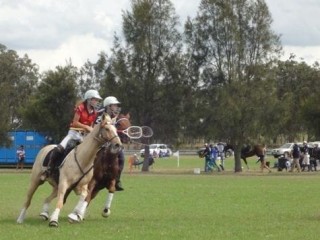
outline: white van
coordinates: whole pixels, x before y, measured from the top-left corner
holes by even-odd
[[[168,148],[166,144],[151,144],[149,147],[149,151],[152,156],[157,157],[168,157],[172,155],[172,150],[169,148]],[[144,156],[145,149],[141,149],[140,152],[141,157],[145,157]]]

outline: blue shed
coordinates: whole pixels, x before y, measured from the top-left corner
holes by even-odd
[[[0,147],[0,165],[12,165],[17,163],[17,157],[16,152],[20,145],[24,145],[25,151],[26,153],[25,164],[29,165],[34,163],[36,156],[42,147],[48,144],[48,142],[45,135],[41,133],[35,131],[23,130],[16,131],[12,131],[8,133],[12,141],[12,145],[8,148]]]

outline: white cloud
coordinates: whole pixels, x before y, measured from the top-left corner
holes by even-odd
[[[114,32],[121,36],[122,30],[122,10],[130,9],[131,0],[108,1],[94,0],[89,1],[85,0],[0,0],[0,43],[18,52],[21,56],[27,53],[32,60],[40,66],[40,71],[54,68],[58,65],[64,65],[70,58],[75,66],[81,67],[88,60],[95,61],[101,51],[109,52],[113,43]],[[277,34],[281,34],[281,41],[285,51],[284,59],[288,58],[290,53],[294,53],[298,58],[302,58],[309,63],[320,60],[320,20],[318,16],[320,8],[320,0],[289,0],[265,0],[268,5],[274,20],[272,27]],[[171,0],[180,19],[182,28],[187,17],[196,15],[201,0]]]
[[[299,46],[284,46],[284,51],[285,53],[283,57],[281,58],[284,60],[288,60],[291,54],[295,55],[296,56],[295,60],[298,61],[304,61],[308,64],[311,65],[315,63],[317,61],[319,64],[320,62],[320,46],[309,46],[305,47]]]
[[[19,55],[23,55],[27,53],[29,57],[36,63],[40,66],[41,70],[53,70],[57,66],[63,66],[71,60],[72,64],[79,67],[83,65],[88,59],[92,62],[98,59],[98,54],[102,51],[107,52],[112,46],[108,46],[105,40],[100,38],[96,38],[93,34],[88,34],[86,35],[75,35],[68,39],[58,47],[54,49],[39,49],[25,50],[23,49],[18,51]]]
[[[320,45],[320,20],[319,16],[320,6],[320,0],[291,0],[290,2],[286,0],[265,0],[268,5],[270,11],[274,20],[273,29],[279,34],[281,34],[281,38],[283,45],[298,46],[313,46]]]

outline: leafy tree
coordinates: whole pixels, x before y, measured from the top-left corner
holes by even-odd
[[[7,137],[7,132],[25,125],[20,112],[29,100],[29,96],[35,91],[38,81],[38,68],[26,55],[21,58],[14,50],[8,50],[5,46],[0,44],[0,99],[1,97],[0,106],[2,112],[0,116],[0,145],[6,145],[10,143]]]
[[[277,96],[280,102],[282,103],[281,120],[278,125],[278,133],[288,137],[288,141],[294,141],[302,135],[308,135],[313,138],[320,136],[318,128],[315,123],[318,109],[316,102],[318,100],[319,84],[319,67],[316,63],[313,67],[308,65],[304,62],[299,62],[295,60],[295,56],[291,55],[287,61],[279,61],[276,69],[277,89]]]
[[[175,13],[172,3],[168,0],[131,0],[132,9],[123,13],[123,29],[126,47],[123,47],[119,38],[115,37],[115,42],[113,50],[112,63],[109,73],[106,86],[112,86],[126,91],[117,92],[124,105],[131,106],[130,111],[139,124],[151,126],[154,130],[156,138],[164,141],[171,142],[178,137],[183,100],[183,93],[186,89],[183,71],[185,70],[183,57],[181,53],[181,36],[177,30],[178,19]]]
[[[267,127],[263,125],[264,111],[275,105],[274,98],[274,86],[268,77],[267,72],[273,59],[277,57],[280,49],[279,37],[270,29],[272,20],[267,6],[263,0],[201,0],[198,15],[193,21],[189,19],[185,25],[185,32],[191,61],[194,61],[193,66],[198,66],[200,77],[200,87],[202,105],[206,106],[203,124],[211,135],[219,139],[225,139],[235,146],[235,171],[241,171],[240,150],[243,144],[249,142],[255,142],[260,139]]]
[[[59,142],[66,134],[67,132],[74,113],[74,108],[77,101],[79,101],[77,81],[78,73],[76,67],[70,65],[62,67],[58,66],[54,72],[52,70],[45,72],[41,82],[37,90],[24,110],[23,114],[27,124],[35,130],[48,133],[53,138],[55,142]]]
[[[99,53],[99,58],[96,63],[92,63],[88,60],[80,70],[79,78],[78,83],[81,95],[83,96],[87,90],[92,89],[100,90],[99,91],[103,98],[106,94],[105,88],[101,88],[103,81],[106,76],[107,68],[108,68],[109,60],[107,54],[103,52]]]

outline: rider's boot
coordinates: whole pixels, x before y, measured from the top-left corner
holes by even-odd
[[[50,154],[50,157],[47,169],[43,172],[41,176],[41,180],[45,180],[46,178],[50,176],[51,173],[53,168],[54,168],[56,162],[63,157],[64,153],[64,148],[60,145],[59,145],[53,149]]]
[[[120,151],[119,156],[118,154],[119,168],[118,175],[116,179],[116,183],[115,185],[116,191],[122,191],[125,189],[122,186],[120,179],[124,164],[124,155],[123,151]]]
[[[116,191],[123,191],[124,189],[122,186],[120,179],[120,175],[119,175],[116,180],[116,184],[115,185]]]

